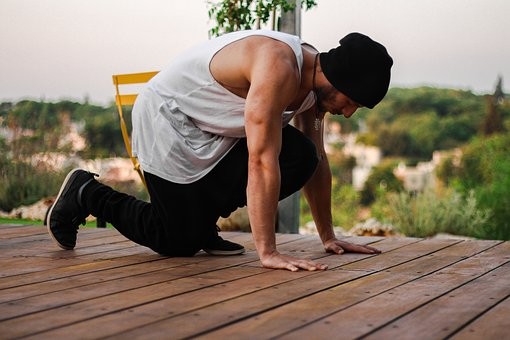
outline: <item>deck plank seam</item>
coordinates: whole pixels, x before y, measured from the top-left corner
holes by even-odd
[[[410,277],[410,280],[401,283],[397,285],[384,290],[378,293],[344,306],[334,311],[328,313],[314,320],[308,320],[308,322],[292,329],[290,329],[283,333],[277,335],[276,338],[286,335],[327,318],[339,312],[350,308],[358,304],[362,303],[375,297],[386,293],[392,290],[405,285],[432,275],[453,265],[480,254],[504,242],[499,242],[492,245],[469,256],[458,256],[458,260],[449,263],[432,271],[416,277]],[[371,273],[372,274],[379,273],[400,265],[420,259],[436,252],[442,251],[450,247],[466,241],[460,241],[445,247],[417,257],[405,262]],[[373,330],[373,332],[364,334],[363,336],[367,336],[375,332],[379,329],[384,327],[398,319],[398,318],[389,321],[385,324]],[[425,305],[428,303],[441,296],[436,297],[423,304]],[[452,289],[453,290],[459,288],[468,282],[465,283]],[[355,279],[360,279],[364,277],[364,275]],[[334,269],[337,270],[341,270],[341,267]],[[489,272],[479,275],[482,276]],[[422,308],[420,306],[415,309]],[[498,268],[496,266],[493,270]],[[413,311],[409,311],[410,314]],[[447,292],[442,295],[449,293]]]
[[[278,303],[262,310],[258,310],[254,313],[226,323],[223,323],[219,326],[203,330],[198,334],[206,334],[209,332],[226,327],[254,316],[262,314],[273,309],[279,308],[284,305],[312,296],[326,290],[334,288],[350,282],[358,280],[376,273],[387,271],[391,268],[417,260],[423,259],[433,253],[441,251],[465,241],[458,242],[449,244],[444,247],[422,255],[409,259],[406,258],[410,255],[405,251],[405,257],[407,260],[389,267],[372,270],[341,269],[343,267],[361,261],[367,260],[375,256],[358,258],[350,262],[341,264],[330,270],[335,271],[345,271],[358,272],[365,274],[354,278],[347,279],[341,282],[327,283],[331,287],[322,287],[316,291],[299,295]],[[460,282],[451,288],[436,295],[425,302],[391,320],[386,322],[370,332],[362,336],[367,336],[380,329],[412,313],[426,305],[440,299],[455,290],[459,289],[486,275],[490,275],[491,272],[497,270],[503,266],[507,265],[510,261],[509,255],[503,258],[508,260],[490,269],[483,267],[484,272],[478,272],[478,275],[472,276],[467,273],[461,272],[462,277],[467,279],[467,281],[460,280]],[[441,267],[427,273],[411,279],[399,284],[394,287],[387,289],[376,294],[358,301],[340,309],[343,310],[353,306],[376,296],[383,294],[389,290],[393,289],[434,274],[462,261],[471,259],[497,246],[504,242],[500,242],[468,256],[453,255],[451,263],[443,265],[440,261]],[[245,292],[237,296],[228,298],[203,306],[180,312],[164,319],[170,319],[177,316],[199,310],[208,306],[212,306],[236,299],[240,297],[258,292],[265,289],[270,289],[276,286],[287,284],[294,281],[303,279],[309,276],[301,276],[288,281],[281,282],[256,290],[249,292]],[[103,315],[113,314],[133,308],[137,306],[141,306],[176,296],[198,291],[205,288],[221,285],[241,279],[243,277],[237,277],[223,282],[219,282],[205,286],[198,287],[176,294],[167,296],[149,301],[142,301],[138,304],[108,312]],[[462,319],[463,325],[456,325],[456,329],[449,336],[453,336],[469,325],[474,320],[487,313],[494,308],[507,299],[508,295],[504,297],[499,296],[499,299],[489,306],[488,304],[484,304],[483,311],[477,311],[477,315],[468,320]],[[152,258],[151,260],[134,263],[124,264],[118,267],[104,268],[98,269],[91,272],[99,272],[137,265],[142,265],[147,262],[153,262],[168,259],[165,257],[160,258]],[[228,269],[246,266],[246,263],[258,263],[257,259],[252,261],[248,261],[244,264],[230,264],[223,267],[223,269]],[[165,271],[167,268],[161,268],[138,273],[132,276],[149,275],[152,273]],[[71,325],[102,317],[96,314],[87,318],[71,322],[67,325]],[[386,253],[424,241],[419,239],[418,241],[389,250]],[[194,273],[190,275],[174,278],[171,281],[181,278],[190,278],[204,273]],[[307,323],[309,324],[313,323],[337,312],[335,311]],[[336,256],[324,253],[319,256],[315,253],[316,258],[323,258]],[[121,291],[128,291],[147,286],[147,287],[158,283],[153,283],[148,285],[130,288]],[[244,276],[247,278],[258,275],[261,275],[267,272],[258,272]],[[89,274],[84,272],[71,275],[68,277],[76,277]],[[29,275],[41,272],[42,271],[35,271],[21,274],[19,275]],[[79,263],[70,266],[56,267],[65,271],[65,268],[79,265]],[[89,285],[94,283],[75,286],[67,289],[73,289]],[[306,325],[291,329],[283,335],[306,326]],[[89,256],[93,254],[82,254],[70,259],[72,259],[84,256]],[[51,329],[54,330],[67,326],[65,325],[59,325]],[[215,268],[206,272],[216,272],[222,268]],[[46,329],[33,334],[45,333],[51,330]],[[302,240],[302,238],[281,243],[281,244]],[[58,278],[52,278],[41,282],[50,282]],[[180,264],[175,267],[180,267],[188,265],[194,265],[192,264]],[[99,297],[95,296],[82,301],[92,300]],[[135,257],[143,256],[143,253],[132,255]],[[120,278],[108,280],[101,282],[111,282]],[[42,272],[53,270],[53,269],[43,269]],[[319,275],[318,271],[309,275]],[[125,330],[117,334],[122,334],[130,330]],[[109,259],[103,261],[112,261],[116,257]],[[407,274],[411,277],[412,272],[410,270]],[[153,322],[143,324],[143,326],[152,324]],[[455,274],[451,271],[444,274]],[[211,260],[208,258],[204,258],[204,261]],[[72,302],[69,305],[75,304],[79,302]],[[109,248],[106,252],[113,252]],[[311,236],[308,241],[314,240]],[[486,256],[484,261],[491,257]],[[50,307],[48,310],[59,307]],[[25,285],[35,284],[33,283],[26,283]],[[375,267],[381,266],[381,264],[377,264]],[[25,258],[32,258],[32,256],[28,256]],[[375,241],[371,243],[376,243],[380,241]],[[158,320],[154,322],[161,322],[161,320]],[[391,256],[389,259],[395,258]],[[420,251],[423,251],[421,246]],[[451,261],[449,256],[448,261]],[[91,247],[95,247],[93,244]],[[119,243],[124,241],[119,241]]]
[[[127,264],[122,266],[94,271],[85,273],[57,278],[53,278],[49,280],[29,284],[21,285],[13,287],[5,288],[0,289],[0,292],[7,289],[33,285],[41,283],[48,283],[54,281],[70,278],[78,277],[84,275],[88,275],[105,271],[112,270],[129,267],[135,265],[143,265],[150,262],[161,261],[165,260],[165,257],[160,259],[156,259],[152,261],[147,261],[142,263],[132,264]],[[189,265],[189,263],[183,263],[178,265],[158,269],[150,270],[146,272],[142,272],[137,274],[132,274],[128,273],[123,277],[118,277],[111,279],[107,279],[100,281],[101,283],[105,283],[113,282],[120,279],[124,279],[128,277],[135,277],[145,275],[153,274],[158,272],[162,272],[169,269],[173,268],[177,268]],[[40,294],[36,294],[16,299],[11,300],[7,300],[0,303],[1,304],[8,302],[14,302],[25,299],[45,295],[49,293],[55,293],[64,291],[72,289],[76,289],[85,287],[93,285],[99,283],[99,282],[91,282],[89,283],[83,284],[56,290],[49,292],[45,292]],[[141,288],[145,286],[141,286],[136,288]],[[207,260],[201,261],[203,262]]]
[[[459,333],[463,331],[469,327],[469,325],[484,315],[488,313],[506,300],[510,299],[510,294],[501,299],[495,304],[486,309],[486,310],[482,311],[476,315],[466,322],[460,327],[446,337],[446,339],[450,339]]]
[[[372,275],[378,272],[382,272],[391,267],[373,271],[362,271],[358,270],[353,272],[363,273],[363,275],[357,276],[322,288],[299,296],[299,297],[289,299],[280,303],[264,309],[260,309],[244,316],[227,322],[217,326],[192,335],[189,337],[196,337],[204,335],[208,333],[256,316],[285,305],[320,293],[359,279]],[[270,289],[276,286],[284,285],[297,280],[314,275],[320,275],[320,270],[315,272],[311,272],[307,275],[260,289],[223,300],[220,302],[216,302],[179,313],[174,314],[166,318],[156,320],[156,321],[144,324],[144,327],[154,323],[158,323],[168,319],[174,318],[181,315],[194,312],[204,308],[216,305],[264,290]],[[367,255],[367,256],[339,266],[329,270],[334,271],[340,270],[342,266],[368,259],[378,255]],[[424,239],[417,239],[416,242],[411,243],[389,250],[388,252],[396,251],[404,247],[420,242],[424,241]],[[115,336],[121,335],[133,330],[134,329],[126,329],[122,332],[115,334]],[[438,251],[454,244],[459,243],[463,241],[459,241],[437,250]],[[336,256],[333,253],[326,256]],[[435,251],[422,255],[425,256]],[[402,264],[409,262],[409,260],[401,263]]]
[[[100,315],[96,315],[90,318],[86,318],[53,328],[51,330],[63,327],[70,326],[77,323],[82,322],[107,315],[116,313],[138,307],[146,304],[155,303],[162,300],[200,290],[205,288],[219,285],[238,280],[240,278],[236,278],[231,280],[227,280],[220,283],[213,284],[189,290],[188,291],[164,297],[138,304],[104,313]],[[53,306],[43,310],[44,309],[24,314],[23,316],[37,313],[57,308],[75,304],[80,302],[87,301],[102,297],[103,296],[96,296],[91,298],[78,301],[74,301],[70,303],[57,306]],[[191,277],[203,274],[209,272],[215,272],[221,268],[213,268],[213,269],[187,276],[185,277]],[[348,263],[352,263],[363,260],[370,257],[377,256],[377,255],[368,255],[364,257]],[[248,277],[264,274],[269,272],[270,270],[245,276]],[[236,267],[240,264],[233,264],[220,269],[227,269]],[[119,293],[126,291],[134,290],[143,287],[137,287],[116,292]],[[50,331],[50,329],[45,330],[29,335],[31,336]],[[263,288],[264,290],[282,284],[276,284]],[[174,317],[189,312],[189,311],[181,313],[177,313],[171,316]],[[286,282],[294,281],[300,279],[300,276],[287,281]],[[309,275],[317,274],[320,272],[308,272],[310,273],[303,272]],[[161,282],[168,282],[177,280],[181,277],[173,279]],[[335,256],[335,255],[324,253],[325,256]],[[396,248],[389,251],[392,251],[401,248],[400,246]],[[257,262],[258,260],[254,261],[249,261],[246,263]],[[200,309],[209,306],[207,305],[196,309]],[[146,286],[155,285],[159,283],[154,283]],[[16,316],[8,319],[13,319],[20,316]],[[242,294],[236,297],[242,296],[247,294]],[[366,275],[371,275],[371,273],[366,273]],[[227,299],[222,301],[227,301],[231,299]],[[374,242],[380,242],[379,240]],[[108,294],[104,296],[110,295]],[[213,303],[212,305],[217,303]]]
[[[376,327],[369,332],[365,333],[360,339],[374,334],[378,331],[392,323],[402,319],[408,315],[416,311],[430,303],[445,296],[469,283],[489,274],[493,271],[509,263],[510,262],[506,262],[493,268],[486,272],[479,275],[475,276],[459,285],[452,288],[432,298],[401,314],[397,317],[383,324]],[[459,332],[461,328],[457,328],[454,332]],[[499,303],[505,299],[503,299],[497,303]],[[450,336],[454,336],[451,333]]]
[[[194,288],[187,291],[159,298],[141,303],[130,305],[130,306],[121,308],[101,314],[97,314],[93,316],[85,318],[46,329],[29,334],[26,334],[22,337],[31,337],[64,327],[66,327],[90,320],[125,311],[130,309],[135,308],[151,303],[156,303],[166,299],[193,292],[209,287],[220,285],[238,280],[240,278],[234,278],[222,282],[200,287]],[[80,301],[75,301],[71,303],[53,307],[43,310],[23,314],[23,316],[33,314],[71,305],[81,302],[92,300],[110,295],[112,294],[108,294],[103,296],[98,296]],[[139,288],[148,287],[152,285],[157,285],[158,283],[148,285],[116,292],[115,294],[125,292]],[[259,273],[255,273],[242,277],[245,278],[261,274]],[[159,282],[162,283],[182,279],[182,277],[171,280]],[[1,320],[1,321],[5,321],[19,317],[18,316],[13,318]],[[177,313],[171,317],[177,316],[184,313]],[[217,270],[208,271],[213,272]]]

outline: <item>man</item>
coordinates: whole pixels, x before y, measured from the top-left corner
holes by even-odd
[[[322,139],[322,121],[326,112],[349,117],[361,106],[372,108],[385,96],[389,85],[392,60],[382,45],[359,33],[351,33],[342,39],[339,46],[326,53],[320,53],[294,36],[274,31],[242,31],[228,34],[208,41],[184,53],[152,79],[140,94],[133,109],[133,149],[143,168],[151,200],[148,204],[96,182],[92,173],[76,169],[69,173],[48,215],[48,231],[62,249],[74,249],[78,225],[90,214],[108,221],[126,237],[159,253],[174,256],[191,256],[202,249],[213,255],[228,255],[244,253],[244,247],[218,237],[216,223],[219,216],[227,216],[238,207],[247,205],[253,237],[263,267],[296,270],[323,270],[328,267],[310,260],[297,258],[279,253],[276,248],[274,227],[278,201],[303,188],[326,251],[340,254],[344,252],[379,253],[376,248],[351,244],[337,239],[333,231],[331,213],[331,174]],[[294,117],[295,127],[288,124]]]

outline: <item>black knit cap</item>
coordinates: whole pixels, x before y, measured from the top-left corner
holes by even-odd
[[[332,49],[328,52],[320,53],[320,62],[322,70],[327,79],[336,89],[344,94],[357,103],[372,109],[376,105],[383,99],[387,92],[390,80],[390,72],[393,62],[385,47],[367,36],[360,33],[350,33],[339,41],[340,45],[336,48]]]

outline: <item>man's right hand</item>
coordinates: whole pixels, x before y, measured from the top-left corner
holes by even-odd
[[[303,259],[298,258],[281,254],[277,251],[275,251],[268,255],[261,257],[262,264],[265,268],[278,269],[286,269],[295,272],[301,269],[310,271],[321,270],[325,270],[329,267],[327,265],[315,263],[314,261]]]

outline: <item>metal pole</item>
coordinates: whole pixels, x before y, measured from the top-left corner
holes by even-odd
[[[300,196],[299,191],[279,202],[278,209],[277,231],[281,233],[299,233]],[[301,32],[301,0],[295,0],[295,9],[281,14],[280,31],[295,35],[300,36]]]

